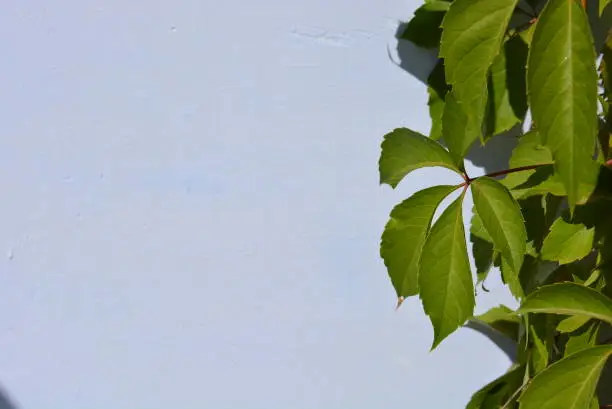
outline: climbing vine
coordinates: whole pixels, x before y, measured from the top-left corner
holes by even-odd
[[[596,46],[593,17],[590,21],[586,8],[593,7],[599,16],[606,13],[609,0],[587,5],[587,0],[425,0],[401,36],[420,47],[438,50],[439,60],[428,78],[429,110],[432,122],[429,136],[401,127],[384,136],[379,164],[380,181],[394,188],[413,170],[437,165],[457,173],[457,184],[430,187],[417,192],[394,207],[382,235],[380,251],[400,305],[405,298],[418,295],[434,329],[432,350],[468,321],[476,321],[515,341],[518,358],[508,372],[473,394],[468,409],[516,408],[525,409],[582,409],[606,407],[604,394],[597,392],[598,382],[612,352],[610,340],[602,336],[612,323],[612,160],[610,154],[612,123],[612,36]],[[516,144],[508,163],[499,163],[499,170],[482,176],[468,175],[463,162],[474,144],[486,145],[493,138],[516,138]],[[474,317],[476,292],[491,272],[497,270],[520,306],[515,310],[502,305]],[[462,210],[467,193],[473,197],[472,218],[465,223]],[[451,204],[440,210],[443,200]]]

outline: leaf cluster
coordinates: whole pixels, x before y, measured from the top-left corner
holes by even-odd
[[[612,350],[612,344],[600,335],[612,322],[612,158],[610,154],[612,123],[612,36],[597,50],[583,0],[425,0],[401,36],[421,47],[438,50],[439,59],[428,80],[431,129],[429,136],[401,127],[384,136],[379,163],[380,182],[395,188],[412,171],[426,167],[443,167],[457,173],[457,185],[433,186],[417,192],[394,207],[382,235],[380,253],[400,303],[406,298],[418,295],[434,329],[432,349],[471,319],[515,341],[518,359],[509,371],[474,394],[467,409],[507,408],[536,409],[540,408],[599,408],[596,386]],[[467,174],[463,161],[476,143],[486,147],[491,138],[517,138],[509,163],[499,163],[499,171],[476,177]],[[474,317],[476,289],[496,268],[520,306],[516,311],[500,306]],[[472,219],[463,220],[465,195],[473,195]],[[600,0],[599,12],[603,14],[609,1]]]

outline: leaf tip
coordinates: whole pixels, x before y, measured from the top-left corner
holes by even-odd
[[[401,296],[399,296],[397,302],[395,309],[396,311],[399,310],[399,309],[403,303],[405,299],[405,297]]]

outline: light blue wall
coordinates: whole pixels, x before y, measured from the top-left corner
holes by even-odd
[[[480,335],[465,328],[428,354],[433,332],[416,299],[407,301],[399,312],[394,312],[394,294],[377,251],[379,236],[391,206],[419,188],[434,183],[455,183],[455,178],[444,170],[417,171],[396,191],[378,186],[377,161],[382,135],[398,125],[428,132],[425,86],[392,63],[387,55],[398,21],[410,16],[418,1],[325,0],[291,1],[133,0],[4,1],[0,15],[0,137],[0,303],[0,383],[20,409],[128,409],[211,408],[220,409],[461,408],[474,390],[508,368],[507,358]],[[510,299],[494,278],[480,301],[480,310]]]

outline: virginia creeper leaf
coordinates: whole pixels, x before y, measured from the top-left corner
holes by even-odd
[[[549,149],[542,145],[540,135],[535,131],[531,131],[521,136],[517,145],[512,152],[509,164],[509,168],[517,168],[535,165],[553,164],[553,159]],[[515,188],[523,184],[535,173],[535,169],[509,173],[502,181],[505,186],[509,188]]]
[[[600,17],[604,12],[604,11],[608,5],[609,5],[612,0],[599,0],[599,11]]]
[[[522,377],[525,370],[524,366],[518,366],[485,386],[475,393],[466,407],[466,409],[499,409],[516,389],[521,386]]]
[[[583,409],[588,408],[592,400],[598,380],[604,365],[612,352],[612,346],[606,345],[583,350],[560,360],[536,375],[524,391],[519,399],[521,409]]]
[[[390,218],[382,235],[380,252],[398,297],[408,297],[418,293],[418,261],[436,209],[442,200],[456,188],[455,186],[435,186],[416,193],[395,207],[390,214]]]
[[[567,318],[563,320],[559,323],[557,327],[557,331],[564,333],[574,332],[588,322],[591,318],[587,316],[578,315],[574,315]]]
[[[585,286],[569,282],[565,282],[541,287],[526,297],[517,312],[522,313],[530,312],[539,313],[546,313],[568,315],[580,315],[601,320],[612,324],[612,300],[599,292]]]
[[[434,328],[434,335],[432,350],[445,338],[453,332],[473,315],[474,303],[474,290],[467,252],[462,214],[462,201],[465,194],[461,194],[442,214],[433,226],[426,240],[420,260],[419,279],[420,295],[425,311],[430,318]]]
[[[380,183],[385,183],[395,188],[400,181],[409,173],[417,169],[430,166],[438,166],[445,167],[454,171],[460,173],[459,169],[448,152],[438,143],[417,132],[404,128],[399,128],[386,135],[382,144],[382,153],[379,161]]]
[[[452,86],[458,103],[467,111],[467,115],[482,118],[484,113],[479,110],[485,107],[487,79],[488,71],[494,59],[500,51],[504,34],[518,0],[454,0],[445,16],[442,24],[443,30],[440,48],[440,56],[445,58],[446,78]]]
[[[570,208],[586,200],[594,188],[599,168],[593,159],[597,128],[597,78],[594,47],[590,26],[585,11],[577,1],[559,0],[549,0],[539,17],[535,30],[528,59],[527,78],[533,117],[544,144],[550,148],[555,162],[555,168],[567,191]]]
[[[431,4],[425,4],[417,9],[414,14],[414,17],[410,20],[401,36],[401,39],[408,40],[420,47],[431,49],[439,46],[442,32],[441,25],[445,12],[440,10],[436,10]],[[448,5],[450,3],[442,2]]]
[[[480,218],[473,207],[473,210],[470,229],[470,240],[472,244],[472,252],[476,268],[477,280],[477,284],[478,284],[484,281],[493,265],[496,253],[492,243],[492,240],[484,228],[480,219]]]
[[[599,334],[600,326],[600,322],[594,321],[584,327],[579,328],[575,333],[571,334],[564,348],[564,356],[568,356],[585,349],[595,346]]]
[[[549,233],[544,240],[541,253],[543,259],[552,261],[556,261],[562,264],[567,264],[585,257],[592,251],[595,229],[593,228],[589,229],[583,224],[572,224],[565,222],[562,218],[558,218],[552,225]]]
[[[517,276],[524,258],[526,246],[526,232],[520,208],[507,189],[500,182],[488,177],[479,177],[471,183],[474,206],[485,228],[492,240],[495,247],[501,252],[502,256]]]
[[[445,103],[445,98],[449,88],[445,80],[443,60],[440,59],[428,77],[428,93],[429,97],[428,102],[429,110],[431,121],[431,127],[429,137],[432,139],[437,140],[442,137],[442,120]]]
[[[518,35],[504,43],[501,51],[493,61],[490,70],[490,75],[488,81],[488,112],[486,118],[486,134],[490,137],[508,130],[524,119],[527,109],[527,101],[525,69],[528,51],[527,45]]]
[[[456,99],[453,90],[446,95],[442,118],[442,134],[449,151],[459,166],[463,165],[463,159],[476,139],[481,138],[483,124],[482,122],[483,116],[468,115],[465,110],[466,107],[458,103]]]
[[[519,317],[509,308],[501,304],[500,306],[492,308],[483,314],[474,317],[475,320],[480,321],[487,324],[491,327],[514,341],[518,341],[518,338],[520,321]]]

